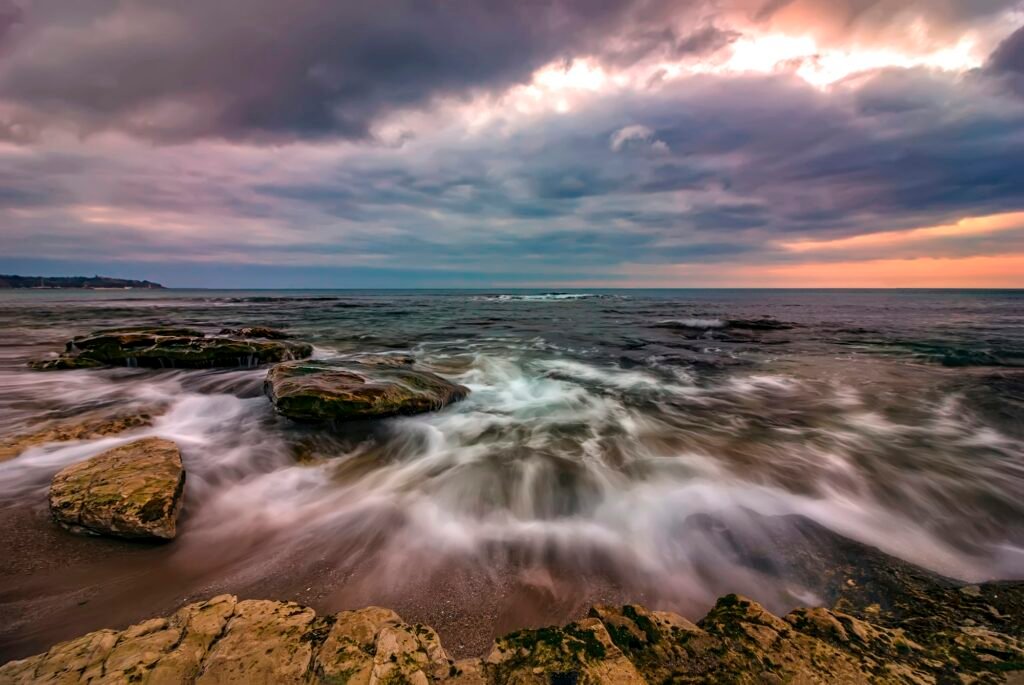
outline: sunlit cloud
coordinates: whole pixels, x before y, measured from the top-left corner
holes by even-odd
[[[961,73],[979,67],[983,62],[985,55],[978,52],[973,37],[964,37],[954,45],[930,52],[917,53],[870,47],[858,49],[842,49],[821,47],[813,37],[775,34],[740,38],[732,47],[730,56],[718,65],[697,65],[690,70],[720,73],[755,73],[790,72],[816,87],[825,87],[852,75],[876,69],[925,67]]]
[[[829,240],[816,240],[810,239],[780,242],[780,248],[795,253],[834,251],[868,248],[884,248],[900,245],[924,242],[942,238],[997,234],[1006,231],[1024,229],[1024,212],[1013,212],[995,215],[965,218],[953,224],[918,228],[906,230],[870,233],[844,238]]]
[[[571,283],[580,287],[618,286],[623,287],[735,287],[770,288],[1019,288],[1024,270],[1024,253],[1001,255],[965,257],[926,257],[899,259],[878,259],[831,262],[811,262],[785,265],[773,264],[747,264],[623,265],[609,281],[581,280]]]

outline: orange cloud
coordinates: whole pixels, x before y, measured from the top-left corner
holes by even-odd
[[[784,265],[751,265],[691,264],[657,265],[630,264],[621,269],[621,280],[582,281],[560,285],[580,287],[627,287],[650,288],[664,287],[837,288],[1024,288],[1024,253],[993,256],[974,256],[970,257],[855,260],[843,262],[814,262]],[[551,285],[537,282],[538,287]]]
[[[797,265],[770,267],[753,267],[746,278],[750,285],[777,287],[921,288],[1024,288],[1024,254],[1007,255],[946,258],[888,259],[834,263],[810,263]]]
[[[784,242],[779,245],[787,251],[802,253],[808,252],[883,247],[913,243],[940,238],[990,234],[1024,228],[1024,211],[967,218],[953,224],[917,228],[906,230],[874,233],[833,240],[808,240]]]

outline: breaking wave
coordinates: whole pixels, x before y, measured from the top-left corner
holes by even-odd
[[[35,447],[0,467],[0,493],[5,501],[42,496],[55,470],[142,435],[161,435],[180,443],[188,471],[187,508],[176,555],[201,565],[226,554],[234,573],[249,574],[254,540],[273,541],[273,554],[302,558],[312,545],[341,565],[355,543],[382,582],[397,583],[408,563],[439,564],[452,555],[488,566],[496,549],[515,549],[519,565],[542,566],[552,554],[578,564],[598,558],[624,581],[639,579],[707,599],[730,589],[766,592],[764,574],[738,559],[733,544],[692,523],[709,516],[741,538],[755,539],[766,517],[796,514],[930,568],[970,579],[1024,573],[1024,551],[992,521],[976,517],[976,502],[997,503],[1007,515],[1024,521],[1018,494],[1024,489],[1023,444],[984,426],[961,411],[954,396],[939,404],[921,403],[916,421],[899,421],[876,408],[853,388],[777,374],[732,375],[699,384],[664,375],[658,368],[626,369],[564,358],[476,354],[461,360],[464,369],[448,375],[473,390],[468,400],[436,414],[399,419],[315,439],[303,464],[293,459],[307,432],[278,420],[258,390],[262,371],[67,375],[66,401],[95,402],[116,393],[138,406],[154,403],[169,407],[151,428],[96,441]],[[779,578],[766,601],[784,602],[788,586]]]

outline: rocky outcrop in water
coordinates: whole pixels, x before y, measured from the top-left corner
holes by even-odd
[[[356,361],[311,361],[282,363],[270,369],[265,384],[265,390],[279,413],[294,420],[319,422],[375,418],[413,414],[437,410],[468,395],[469,389],[452,383],[430,372],[414,368],[410,360],[387,357],[367,358]]]
[[[312,346],[307,343],[254,338],[208,337],[201,331],[185,328],[128,328],[99,331],[72,339],[67,345],[65,354],[55,359],[34,362],[29,365],[36,370],[58,370],[104,366],[123,366],[157,368],[214,368],[249,367],[288,360],[304,359],[312,355]]]
[[[75,533],[112,535],[117,537],[171,539],[175,537],[177,517],[181,506],[185,475],[179,451],[174,442],[160,438],[150,437],[123,445],[65,468],[54,476],[49,493],[49,505],[54,520],[63,527]]]
[[[150,619],[121,631],[100,630],[55,646],[45,653],[0,667],[0,683],[15,685],[34,683],[345,683],[352,685],[395,683],[470,685],[528,684],[769,683],[1019,683],[1024,672],[1024,583],[943,588],[950,611],[939,617],[923,614],[899,618],[874,605],[846,612],[835,609],[798,609],[780,618],[750,599],[729,594],[696,624],[670,612],[651,611],[637,605],[592,608],[588,617],[565,626],[519,631],[498,639],[484,658],[453,661],[431,628],[407,623],[390,610],[373,607],[321,617],[296,603],[237,599],[229,594],[186,606],[168,618]],[[922,589],[892,588],[895,594]]]
[[[140,412],[105,416],[99,415],[84,416],[74,420],[51,424],[33,431],[5,437],[0,440],[0,462],[9,459],[32,447],[48,443],[97,439],[152,425],[154,416],[148,412]]]

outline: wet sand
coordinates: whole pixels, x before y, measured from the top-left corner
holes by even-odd
[[[292,600],[325,614],[372,605],[391,607],[409,622],[429,624],[437,630],[448,653],[455,658],[484,655],[495,637],[521,628],[560,624],[583,616],[591,605],[604,603],[649,602],[643,593],[626,591],[596,573],[587,578],[576,569],[515,572],[507,568],[434,567],[426,576],[413,564],[408,569],[407,584],[391,588],[378,587],[372,568],[355,557],[340,565],[330,558],[315,559],[316,549],[301,559],[278,558],[261,564],[248,578],[217,579],[216,565],[197,575],[175,564],[173,544],[145,543],[72,535],[52,523],[46,505],[0,509],[0,549],[8,550],[0,559],[0,577],[5,578],[0,594],[0,663],[45,651],[53,644],[101,628],[120,628],[150,617],[168,615],[184,604],[224,593],[235,594],[242,598]]]

